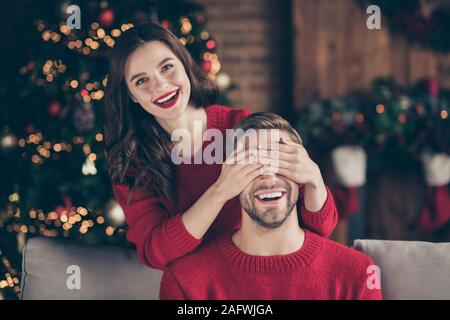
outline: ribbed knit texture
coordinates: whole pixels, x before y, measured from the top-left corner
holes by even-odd
[[[126,184],[113,184],[113,192],[118,202],[123,208],[128,226],[127,239],[136,245],[138,257],[149,266],[154,268],[163,269],[171,262],[191,252],[203,242],[207,244],[213,239],[218,237],[239,227],[241,220],[241,207],[237,197],[227,202],[206,234],[202,239],[197,239],[190,234],[184,226],[181,219],[182,213],[191,207],[200,197],[219,177],[221,170],[221,164],[213,164],[209,165],[204,164],[182,164],[176,166],[176,198],[171,201],[165,197],[156,196],[150,192],[141,191],[133,193],[128,204],[127,200],[130,189]],[[300,186],[299,209],[300,207],[302,225],[320,235],[329,236],[337,223],[337,213],[332,194],[327,187],[327,200],[323,208],[318,212],[309,212],[303,205],[303,186]],[[249,109],[230,108],[217,105],[213,105],[206,108],[208,129],[216,128],[220,130],[225,138],[226,129],[232,129],[243,118],[251,113]]]
[[[368,280],[371,273],[367,273],[367,268],[374,263],[368,256],[330,240],[306,231],[303,246],[298,250],[290,254],[274,256],[254,256],[243,253],[233,242],[231,234],[217,240],[214,243],[176,261],[166,269],[162,278],[160,295],[160,299],[203,300],[209,299],[226,300],[239,300],[254,299],[258,300],[273,299],[295,300],[302,299],[350,299],[363,299],[374,300],[381,299],[381,289],[369,289]]]
[[[274,256],[255,256],[246,254],[238,249],[229,236],[218,241],[217,246],[218,249],[228,261],[230,263],[244,272],[270,273],[285,272],[290,272],[309,265],[319,251],[321,246],[321,238],[317,237],[310,237],[299,250],[290,254]]]

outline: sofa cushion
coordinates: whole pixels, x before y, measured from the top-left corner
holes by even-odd
[[[394,241],[372,240],[355,240],[353,246],[356,249],[370,256],[381,269],[381,286],[384,299],[450,299],[450,243],[435,243],[412,241]]]
[[[72,244],[67,240],[53,239],[39,237],[28,240],[23,252],[22,300],[39,299],[147,299],[154,300],[159,298],[159,289],[162,272],[158,270],[149,268],[139,261],[134,250],[120,247],[96,246],[87,246]],[[80,274],[79,283],[74,277]]]

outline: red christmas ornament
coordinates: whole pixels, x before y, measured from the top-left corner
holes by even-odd
[[[360,206],[360,202],[358,196],[358,191],[356,187],[350,187],[334,186],[333,193],[335,197],[336,205],[338,209],[340,219],[347,219],[359,212]]]
[[[107,27],[111,26],[114,20],[114,13],[111,9],[107,8],[107,9],[102,10],[101,14],[100,12],[99,21],[100,21],[102,25]]]
[[[31,124],[29,124],[25,129],[26,133],[31,134],[35,132],[35,129],[33,125]]]
[[[428,92],[431,97],[437,97],[439,93],[439,83],[437,79],[436,78],[432,78],[428,80]]]
[[[214,49],[216,45],[215,41],[213,40],[208,40],[206,44],[206,47],[211,50],[212,49]]]
[[[53,101],[48,107],[48,112],[53,116],[58,116],[60,114],[61,110],[61,104],[57,101]]]
[[[340,123],[336,123],[334,124],[333,125],[333,129],[336,134],[340,134],[341,135],[345,133],[347,129],[347,128],[344,124]]]
[[[425,113],[425,109],[423,105],[422,104],[418,104],[416,107],[416,110],[417,114],[421,115]]]
[[[202,69],[207,72],[210,72],[211,70],[212,65],[210,61],[204,61],[202,64]]]
[[[161,21],[161,26],[162,26],[167,29],[169,28],[169,20],[165,19]]]
[[[71,210],[73,206],[72,201],[68,196],[64,195],[63,194],[62,199],[65,205],[60,205],[55,208],[55,212],[57,213],[58,217],[60,217],[65,214],[66,215],[68,215]]]
[[[200,15],[196,17],[197,21],[197,22],[201,24],[205,22],[205,17],[206,16]]]

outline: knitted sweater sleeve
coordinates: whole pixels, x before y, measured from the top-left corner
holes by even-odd
[[[136,245],[137,254],[141,261],[150,267],[158,269],[164,269],[170,262],[191,252],[201,243],[201,239],[197,239],[188,232],[181,219],[182,213],[177,213],[169,216],[169,214],[162,204],[161,198],[153,195],[149,192],[139,191],[133,193],[127,202],[130,190],[128,185],[122,184],[113,184],[113,191],[116,199],[123,209],[128,226],[127,239]]]
[[[326,185],[327,193],[327,198],[325,203],[323,207],[318,212],[314,212],[310,211],[305,207],[303,199],[304,197],[304,185],[300,185],[300,195],[297,206],[301,208],[300,212],[301,214],[301,219],[304,227],[320,235],[328,238],[333,231],[336,226],[338,219],[338,214],[334,199],[330,190]]]

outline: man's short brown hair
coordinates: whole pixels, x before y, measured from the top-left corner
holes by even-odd
[[[245,131],[249,129],[277,129],[287,131],[292,141],[302,145],[303,143],[301,138],[297,131],[295,130],[287,120],[276,114],[268,112],[258,112],[250,115],[242,119],[237,125],[234,129],[241,129]]]

